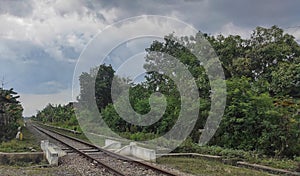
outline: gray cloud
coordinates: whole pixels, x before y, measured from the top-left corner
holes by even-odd
[[[192,24],[200,30],[213,33],[220,32],[221,27],[229,23],[233,23],[241,27],[254,29],[257,26],[265,26],[278,25],[284,27],[292,26],[298,24],[300,19],[299,11],[300,1],[294,0],[280,1],[282,0],[263,0],[265,1],[255,0],[251,1],[245,0],[226,0],[228,1],[220,0],[213,1],[207,0],[183,0],[161,1],[155,0],[151,1],[147,0],[125,0],[121,1],[115,0],[109,1],[97,1],[89,2],[89,8],[94,10],[98,8],[114,8],[118,9],[119,19],[121,19],[137,15],[149,14],[170,15],[174,15],[180,19]]]
[[[30,0],[21,0],[23,1],[17,0],[1,0],[0,3],[0,14],[11,14],[15,16],[23,17],[31,14],[32,12],[33,7],[32,6],[32,1]]]
[[[210,10],[213,12],[218,14],[218,16],[223,16],[225,20],[230,21],[243,27],[254,27],[260,25],[268,25],[266,26],[275,25],[279,25],[284,27],[290,25],[294,25],[292,24],[299,23],[300,18],[299,11],[300,2],[295,0],[289,0],[285,1],[277,0],[263,0],[265,1],[255,0],[250,1],[244,0],[228,0],[226,1],[218,0],[216,1],[210,1]]]
[[[29,108],[34,105],[29,104],[30,96],[47,94],[47,98],[51,93],[55,97],[59,97],[63,91],[65,96],[68,89],[70,89],[75,63],[80,53],[84,47],[95,34],[110,24],[129,17],[148,14],[151,15],[163,15],[180,19],[192,25],[197,29],[203,32],[213,34],[223,33],[224,34],[238,34],[244,37],[249,35],[250,31],[257,26],[266,26],[277,25],[284,28],[299,25],[300,21],[299,9],[300,5],[300,1],[294,0],[280,1],[282,0],[255,0],[251,1],[245,0],[167,0],[163,1],[157,0],[112,0],[108,1],[104,0],[28,0],[0,0],[0,77],[4,76],[7,81],[7,87],[13,87],[19,92],[26,96],[25,108]],[[127,51],[125,47],[120,49],[119,56],[117,52],[114,60],[121,59]],[[294,28],[287,30],[295,35],[300,39],[300,28]],[[144,29],[141,25],[137,30]],[[63,102],[62,98],[58,102]]]
[[[63,62],[55,59],[50,55],[42,48],[30,42],[18,41],[5,40],[1,40],[0,45],[4,45],[12,51],[5,56],[0,57],[1,64],[0,67],[0,74],[4,75],[6,80],[10,83],[6,86],[12,85],[17,90],[23,93],[47,94],[52,93],[56,93],[64,89],[70,88],[72,79],[72,72],[74,67],[74,63],[67,62]]]

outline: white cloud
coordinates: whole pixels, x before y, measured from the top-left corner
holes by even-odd
[[[287,32],[289,34],[293,35],[298,43],[300,43],[300,26],[298,27],[290,28],[285,30],[285,32]]]
[[[63,57],[59,46],[64,46],[73,47],[78,54],[83,49],[85,45],[93,36],[93,35],[106,26],[109,23],[99,18],[98,12],[88,10],[81,1],[75,0],[60,1],[34,0],[32,6],[33,10],[30,15],[23,17],[15,16],[11,14],[4,14],[0,15],[0,21],[1,27],[0,38],[22,41],[29,41],[42,47],[47,48],[46,52],[53,56],[53,58],[60,60],[68,60],[68,58]],[[104,13],[105,18],[107,18],[110,22],[116,18],[116,11],[112,9],[110,10],[105,10],[99,11]]]
[[[42,110],[46,105],[50,103],[53,104],[66,104],[72,100],[72,97],[71,90],[67,89],[55,94],[45,94],[41,95],[33,94],[20,94],[20,100],[22,105],[24,109],[23,116],[30,116],[36,114],[37,110]]]
[[[39,84],[38,87],[40,90],[44,90],[46,92],[58,92],[65,89],[66,86],[63,84],[57,81],[52,80],[50,81],[49,81]]]
[[[0,37],[6,39],[16,39],[27,40],[31,40],[30,35],[31,24],[22,18],[7,14],[4,14],[0,15],[1,30]]]
[[[99,10],[99,13],[102,14],[105,19],[109,24],[113,23],[116,19],[118,19],[120,14],[117,12],[119,12],[118,9],[114,8],[109,8],[111,9],[103,9]]]
[[[231,35],[238,35],[242,37],[243,38],[249,38],[251,34],[252,29],[245,28],[237,26],[231,22],[229,23],[228,23],[222,26],[221,31],[220,29],[220,33],[216,33],[215,35],[217,35],[221,33],[221,34],[226,36]]]

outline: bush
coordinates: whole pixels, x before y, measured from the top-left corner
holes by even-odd
[[[17,133],[18,124],[17,123],[13,123],[8,125],[2,126],[0,126],[0,142],[3,141],[7,141],[14,138]]]

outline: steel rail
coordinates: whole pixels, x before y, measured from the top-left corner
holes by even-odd
[[[133,162],[144,167],[158,172],[169,176],[178,176],[178,175],[169,171],[155,166],[145,162],[136,160],[132,158],[109,151],[104,149],[100,147],[90,143],[74,137],[66,135],[51,129],[46,129],[49,131],[62,136],[64,137],[75,141],[93,148],[97,149],[102,152],[112,157],[127,161],[132,162]],[[90,159],[93,160],[97,162],[99,162],[99,161],[81,151],[77,152],[79,153],[88,158],[92,158]],[[105,166],[103,167],[107,167],[111,168],[109,166],[103,163]],[[73,149],[75,150],[77,151],[77,149]],[[41,126],[41,124],[38,125]],[[62,143],[64,143],[63,140]],[[72,147],[71,147],[72,149],[74,148]]]
[[[42,132],[48,136],[58,141],[64,145],[65,145],[81,155],[88,159],[92,161],[95,161],[97,165],[99,165],[107,169],[114,174],[118,175],[119,176],[126,176],[126,175],[117,170],[102,162],[94,158],[80,150],[72,146],[60,139],[59,139],[56,137],[50,134],[40,127],[35,126],[37,125],[32,125],[33,127]],[[50,130],[49,130],[49,131],[53,132]],[[56,134],[58,134],[57,132]]]

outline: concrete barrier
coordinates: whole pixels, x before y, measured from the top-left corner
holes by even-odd
[[[61,149],[57,146],[51,143],[50,144],[48,140],[43,140],[45,141],[41,141],[41,147],[47,160],[50,165],[58,166],[58,161],[59,157],[61,157],[67,154],[66,153],[66,152]]]
[[[48,148],[49,141],[47,140],[42,140],[41,143],[41,148],[44,152],[46,149],[47,146]]]
[[[151,161],[155,162],[156,160],[156,154],[155,150],[148,149],[141,147],[137,146],[136,143],[132,142],[128,145],[122,148],[115,152],[124,155],[131,156],[144,160]]]
[[[50,165],[53,165],[58,166],[58,153],[54,148],[49,146],[47,150],[46,151],[46,157]]]
[[[105,146],[101,148],[104,148],[102,149],[112,150],[116,150],[121,148],[121,142],[120,142],[113,140],[109,139],[105,139]]]

